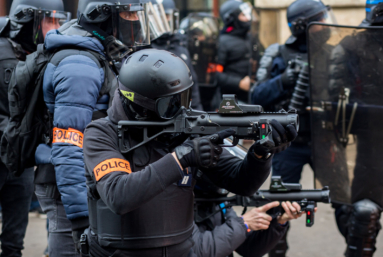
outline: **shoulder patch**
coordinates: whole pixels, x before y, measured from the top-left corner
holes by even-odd
[[[96,179],[96,181],[98,181],[104,176],[112,172],[118,171],[121,172],[125,172],[130,174],[132,172],[131,170],[130,163],[126,160],[118,158],[111,158],[113,159],[108,159],[100,163],[95,167],[93,171]]]

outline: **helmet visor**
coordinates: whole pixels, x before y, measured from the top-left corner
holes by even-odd
[[[123,44],[129,47],[141,46],[150,45],[150,35],[148,13],[148,9],[149,3],[141,3],[139,4],[116,5],[112,6],[113,28],[113,35],[116,39],[120,40]]]
[[[44,39],[47,33],[51,30],[60,28],[63,24],[71,20],[71,13],[69,12],[60,11],[52,10],[44,10],[38,9],[40,10],[35,10],[34,19],[33,36],[34,42],[36,45],[44,42]]]
[[[177,10],[166,10],[166,15],[167,21],[169,25],[171,33],[172,32],[174,32],[178,30],[179,28],[179,11]]]
[[[158,6],[158,4],[153,5],[151,2],[149,5],[148,12],[150,28],[150,34],[151,40],[153,40],[157,38],[166,33],[170,33],[170,29],[168,24],[166,20],[166,15],[164,12],[158,11],[162,9]],[[161,18],[160,14],[161,15],[163,16]]]
[[[319,22],[329,24],[337,24],[335,17],[330,6],[326,6],[326,7],[327,8],[322,11],[313,15],[307,19],[307,25],[312,22]]]
[[[170,119],[174,118],[176,114],[180,111],[181,107],[185,107],[188,108],[190,104],[191,99],[190,96],[190,89],[188,89],[178,94],[167,97],[163,97],[156,100],[156,111],[158,116],[163,119]]]
[[[253,9],[251,4],[247,2],[242,4],[239,7],[239,8],[242,13],[246,18],[249,21],[251,21],[253,17]]]

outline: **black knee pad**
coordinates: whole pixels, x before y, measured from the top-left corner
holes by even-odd
[[[348,226],[349,218],[353,209],[352,206],[339,204],[334,204],[333,202],[332,207],[335,208],[335,216],[337,225],[340,232],[344,237],[345,238],[347,238]]]
[[[375,246],[377,236],[381,227],[379,220],[381,213],[381,207],[368,199],[364,199],[353,204],[353,208],[349,219],[348,226],[347,245],[348,243],[346,254],[347,257],[365,257],[372,256],[376,249]]]

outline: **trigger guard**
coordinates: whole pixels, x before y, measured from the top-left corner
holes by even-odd
[[[239,138],[235,137],[233,137],[233,139],[232,144],[221,144],[218,146],[223,147],[233,147],[237,146],[239,142]]]

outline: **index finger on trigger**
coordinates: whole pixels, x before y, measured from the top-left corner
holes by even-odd
[[[281,204],[277,201],[275,201],[270,203],[269,203],[261,207],[260,206],[260,210],[263,212],[266,212],[271,209],[279,206]]]

